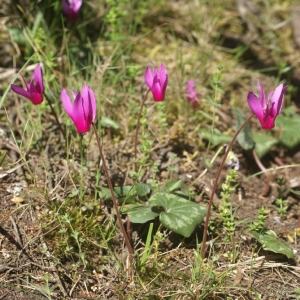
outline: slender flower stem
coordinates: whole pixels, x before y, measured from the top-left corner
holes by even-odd
[[[94,123],[92,123],[93,129],[94,130],[98,146],[99,149],[104,171],[108,184],[110,190],[113,203],[116,213],[117,218],[124,238],[125,239],[125,243],[128,249],[129,254],[132,255],[134,254],[134,251],[131,245],[128,237],[125,230],[120,213],[118,207],[117,201],[113,190],[112,182],[111,182],[104,156],[100,142],[99,136],[96,127]]]
[[[204,259],[206,251],[206,245],[208,226],[210,217],[210,213],[213,201],[214,195],[215,194],[221,171],[224,165],[229,152],[230,152],[231,148],[237,137],[242,130],[245,126],[251,119],[254,115],[253,113],[251,116],[247,118],[247,120],[243,123],[239,129],[235,134],[228,147],[227,148],[218,170],[216,176],[213,187],[211,192],[210,199],[207,212],[204,229],[202,247],[201,255],[202,259]]]
[[[143,108],[146,100],[147,98],[148,92],[149,94],[150,89],[148,89],[143,98],[139,113],[136,126],[136,131],[134,145],[134,149],[135,167],[135,172],[137,172],[137,152],[138,134],[140,126],[140,121],[142,113]]]
[[[264,190],[260,193],[260,196],[266,196],[270,189],[270,180],[268,174],[264,171],[266,171],[266,169],[259,158],[255,149],[254,147],[252,151],[252,152],[254,160],[255,160],[256,164],[257,164],[261,171],[263,171],[266,178],[266,186]]]
[[[135,158],[134,169],[136,173],[138,171],[137,158],[137,152],[138,136],[140,125],[140,121],[144,105],[147,98],[148,92],[149,94],[150,89],[148,89],[143,98],[140,109],[137,121],[136,127],[136,131],[134,143],[134,160]],[[131,241],[131,223],[128,217],[127,221],[127,225],[126,229],[127,231],[127,235],[130,241]]]
[[[52,112],[52,114],[53,114],[60,129],[60,130],[62,133],[66,141],[66,134],[62,127],[61,123],[60,123],[57,115],[55,111],[49,98],[46,94],[47,93],[44,93],[45,99],[46,97],[47,102],[49,105]]]
[[[84,182],[83,178],[84,174],[84,153],[83,140],[83,136],[84,135],[80,134],[80,170],[81,168],[80,175],[81,176],[80,183],[80,199],[82,199],[83,189]]]

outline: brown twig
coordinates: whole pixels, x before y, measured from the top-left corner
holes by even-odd
[[[255,161],[261,171],[263,171],[266,178],[266,186],[264,190],[259,195],[263,197],[266,196],[270,189],[270,181],[269,177],[266,172],[265,174],[266,169],[260,160],[255,149],[254,147],[252,153]]]
[[[15,221],[12,216],[9,216],[9,218],[13,226],[15,232],[15,236],[17,241],[19,245],[23,248],[23,244],[21,239],[18,227]]]
[[[75,288],[81,279],[81,275],[80,273],[76,281],[72,287],[69,293],[69,296],[72,297],[73,292]]]
[[[219,179],[221,172],[222,169],[224,165],[229,152],[238,135],[249,121],[250,121],[254,114],[251,115],[251,116],[246,119],[246,120],[235,134],[228,147],[227,148],[218,170],[216,176],[212,190],[209,203],[205,222],[204,229],[201,254],[202,259],[204,259],[206,251],[206,245],[208,226],[210,217],[210,213],[213,201]]]

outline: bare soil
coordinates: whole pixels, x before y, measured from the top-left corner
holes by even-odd
[[[203,271],[198,285],[187,287],[190,282],[190,269],[193,264],[197,245],[194,233],[188,240],[164,230],[165,239],[159,246],[159,253],[154,265],[150,262],[146,272],[140,275],[147,285],[143,286],[137,276],[130,280],[126,270],[120,269],[106,247],[93,248],[88,252],[90,264],[88,269],[79,268],[74,258],[57,259],[55,252],[55,241],[51,240],[52,233],[60,229],[59,224],[46,221],[53,202],[62,204],[74,186],[71,179],[80,172],[80,154],[74,150],[71,168],[67,160],[65,142],[51,114],[44,115],[41,120],[45,126],[41,140],[33,142],[31,149],[17,148],[14,138],[26,145],[30,138],[24,135],[24,125],[27,121],[21,110],[21,99],[10,94],[0,114],[0,153],[8,152],[0,169],[0,299],[118,299],[173,299],[198,299],[205,289],[206,278]],[[226,282],[214,293],[207,295],[206,299],[296,299],[295,288],[300,288],[300,245],[298,216],[300,212],[300,197],[290,192],[289,188],[300,190],[300,168],[296,167],[276,169],[276,167],[300,164],[300,147],[290,151],[276,146],[262,161],[266,169],[274,167],[274,171],[252,177],[248,177],[260,171],[251,155],[243,151],[237,143],[233,149],[240,159],[239,185],[231,200],[236,213],[236,221],[248,220],[237,227],[234,244],[222,242],[223,228],[218,228],[218,235],[211,234],[208,261],[214,259],[215,272],[221,276],[228,274]],[[186,188],[203,172],[206,141],[197,142],[191,133],[194,127],[179,118],[169,121],[169,129],[165,136],[157,137],[151,156],[152,160],[159,163],[158,179],[161,184],[170,179],[182,179]],[[104,149],[114,187],[133,183],[127,173],[133,168],[133,132],[126,134],[107,130],[104,134]],[[246,229],[250,222],[256,219],[259,210],[262,206],[268,210],[269,216],[266,227],[275,231],[280,240],[290,245],[295,253],[295,258],[289,261],[285,256],[263,251]],[[220,155],[205,175],[192,186],[195,193],[195,201],[207,205],[216,173],[222,157]],[[87,197],[93,199],[95,193],[95,174],[100,161],[95,141],[90,139],[88,159],[93,163],[85,168],[84,184]],[[248,68],[255,70],[274,65],[273,59],[266,60],[269,51],[257,42],[253,44],[241,59],[252,58],[255,62]],[[284,177],[287,190],[285,194],[289,208],[285,219],[279,220],[274,201],[278,195],[276,179]],[[221,101],[223,105],[219,111],[220,121],[217,127],[223,132],[236,126],[228,104],[230,95],[225,94]],[[224,41],[223,47],[229,50],[248,41],[249,36],[232,34],[226,24],[223,35]],[[110,246],[114,255],[126,266],[126,251],[121,234],[118,230]],[[12,60],[9,54],[13,46],[8,43],[1,46],[1,72],[11,71]],[[147,233],[147,225],[133,225],[133,236],[136,249],[141,249]],[[111,203],[98,198],[101,221],[114,220]],[[217,224],[218,216],[217,209],[221,185],[227,173],[224,168],[215,198],[212,218]],[[292,84],[300,86],[300,72],[295,67],[290,74]],[[292,104],[299,107],[299,89],[293,95]],[[285,59],[291,65],[298,50],[295,43],[293,54]],[[200,244],[203,230],[202,224],[195,230]],[[149,170],[145,170],[142,182],[147,182],[151,174]],[[45,275],[49,275],[50,297],[47,293]],[[235,247],[237,255],[233,261],[228,257]],[[211,148],[208,154],[209,159],[213,158],[216,148]],[[252,123],[253,128],[259,128],[259,122],[255,119]],[[98,185],[107,186],[103,175]],[[255,39],[255,34],[248,27],[247,32]],[[0,79],[9,82],[12,75]],[[168,171],[169,166],[176,168],[175,172]],[[235,85],[237,91],[243,88],[239,85]],[[176,159],[172,160],[172,154],[176,154]],[[146,105],[151,105],[150,98]]]

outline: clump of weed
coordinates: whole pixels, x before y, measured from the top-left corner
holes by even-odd
[[[260,232],[265,229],[265,223],[268,218],[268,214],[267,210],[263,207],[261,207],[259,211],[259,215],[258,215],[256,220],[249,226],[249,230],[251,231]]]
[[[222,184],[222,188],[220,204],[218,209],[219,211],[219,218],[223,226],[226,233],[226,234],[223,238],[224,241],[231,241],[233,238],[235,231],[235,227],[236,225],[234,219],[234,215],[231,202],[229,202],[229,199],[233,191],[235,191],[236,187],[236,182],[237,174],[235,169],[231,169],[226,177],[226,182]]]
[[[100,254],[104,248],[106,248],[111,237],[114,236],[114,226],[105,225],[103,221],[103,215],[100,208],[99,203],[91,202],[81,202],[72,198],[67,198],[63,203],[57,202],[51,202],[49,206],[49,210],[42,216],[40,225],[45,237],[47,244],[52,247],[52,249],[57,257],[62,260],[66,259],[71,260],[78,265],[87,267],[93,265],[93,258],[95,258],[95,253]],[[105,258],[101,255],[97,255],[96,258],[102,260]],[[50,227],[54,229],[49,231]]]

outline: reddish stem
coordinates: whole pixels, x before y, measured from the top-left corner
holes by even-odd
[[[135,172],[137,172],[138,167],[137,162],[137,152],[138,136],[140,125],[140,121],[142,113],[143,108],[148,94],[150,90],[151,89],[148,89],[143,98],[139,113],[136,126],[136,131],[134,143],[134,156],[135,160],[134,167]],[[130,242],[131,240],[131,223],[128,217],[127,222],[127,237],[128,235]]]
[[[268,174],[264,171],[266,171],[266,169],[260,160],[256,152],[255,148],[254,147],[252,152],[254,159],[256,162],[256,163],[262,172],[263,171],[266,178],[267,184],[265,188],[261,193],[260,196],[264,197],[265,196],[266,196],[270,189],[270,180]]]
[[[247,118],[247,120],[243,123],[239,129],[235,134],[228,147],[227,148],[220,165],[219,169],[218,169],[214,183],[210,197],[205,223],[204,228],[203,238],[201,255],[202,259],[204,259],[206,251],[206,244],[208,227],[210,216],[211,209],[213,201],[214,195],[215,194],[221,171],[224,165],[229,152],[231,150],[232,146],[236,139],[238,135],[249,121],[250,121],[254,114],[251,115],[251,116]]]
[[[121,229],[128,251],[131,256],[135,253],[132,247],[128,237],[125,230],[122,220],[119,210],[117,202],[113,189],[112,183],[110,178],[102,149],[100,142],[99,136],[95,125],[93,122],[92,124],[95,134],[101,158],[103,164],[103,168],[111,194],[112,199],[119,225]]]

